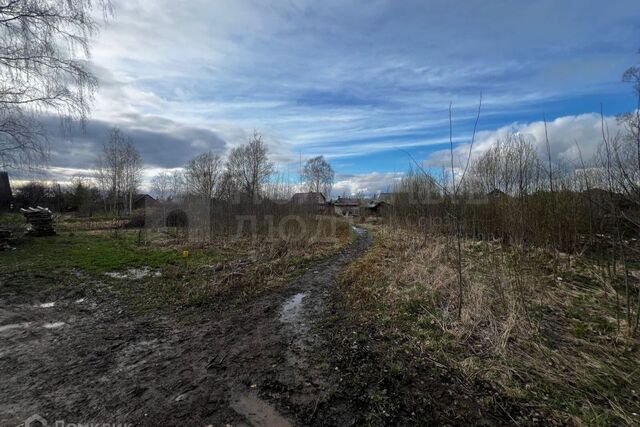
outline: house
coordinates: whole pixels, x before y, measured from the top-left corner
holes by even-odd
[[[494,199],[499,200],[507,197],[506,193],[499,189],[495,188],[493,190],[487,193],[487,195],[490,199]]]
[[[132,207],[134,210],[139,209],[143,209],[155,205],[156,201],[157,200],[148,194],[140,194],[135,197],[133,201]]]
[[[297,193],[292,196],[291,201],[292,203],[297,205],[314,206],[322,206],[326,205],[326,199],[324,195],[320,192],[307,192],[303,193]]]
[[[2,171],[0,174],[0,210],[7,210],[11,208],[12,200],[12,193],[9,178],[7,172]]]
[[[373,216],[380,216],[389,208],[390,204],[383,200],[373,200],[368,202],[365,208],[368,215]]]
[[[297,193],[292,196],[290,203],[296,206],[296,207],[314,211],[318,213],[323,213],[328,206],[327,201],[324,195],[320,192],[306,192],[304,193]]]
[[[391,203],[393,201],[394,197],[394,193],[384,192],[380,192],[376,198],[376,200],[381,201],[383,201],[387,203]]]
[[[338,197],[338,199],[333,202],[334,212],[339,215],[346,216],[360,216],[360,202],[358,199]]]

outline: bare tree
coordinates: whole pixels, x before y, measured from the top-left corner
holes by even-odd
[[[103,148],[96,162],[96,177],[104,194],[106,204],[110,205],[111,210],[116,216],[119,212],[119,201],[121,186],[122,170],[121,157],[120,153],[124,144],[124,138],[119,129],[112,127],[109,137],[103,144]]]
[[[640,189],[637,184],[640,177],[640,66],[634,66],[625,71],[622,78],[623,81],[632,84],[637,99],[636,112],[622,115],[619,119],[623,124],[626,129],[625,146],[619,150],[623,152],[621,156],[621,163],[628,163],[629,174],[628,175],[629,187],[634,190],[634,199],[640,200]]]
[[[228,202],[233,200],[236,194],[238,189],[234,178],[228,170],[225,170],[222,175],[220,180],[219,195],[220,198]]]
[[[185,189],[185,183],[184,176],[182,172],[175,170],[171,175],[170,185],[169,189],[168,200],[172,200],[180,196],[184,193]]]
[[[335,173],[330,164],[326,162],[323,156],[318,156],[307,160],[302,171],[302,177],[308,191],[317,192],[322,192],[327,197],[329,197],[334,183]]]
[[[0,167],[24,167],[45,160],[47,153],[47,135],[38,118],[44,115],[57,114],[67,123],[74,119],[84,120],[90,112],[90,104],[98,80],[90,72],[87,61],[90,51],[90,38],[98,31],[93,11],[96,4],[102,5],[105,17],[112,13],[109,0],[94,1],[88,0],[42,0],[36,1],[13,0],[0,3]]]
[[[532,188],[535,174],[535,168],[538,158],[531,139],[520,133],[511,131],[501,137],[472,164],[471,171],[480,188],[485,194],[495,190],[499,190],[506,194],[513,194],[518,193],[525,196]]]
[[[122,151],[123,169],[123,179],[124,189],[128,197],[128,210],[130,214],[133,209],[133,200],[141,181],[141,177],[143,166],[142,159],[139,153],[128,139],[127,139]]]
[[[219,189],[220,179],[222,172],[223,163],[220,157],[214,154],[210,151],[199,155],[189,161],[185,168],[185,184],[189,193],[200,196],[205,200],[210,200],[216,197]]]
[[[142,160],[136,149],[121,131],[120,129],[113,127],[108,139],[105,143],[96,163],[96,179],[106,197],[111,203],[112,212],[116,214],[120,213],[120,209],[125,206],[127,200],[128,210],[132,211],[133,197],[141,180]]]
[[[227,164],[227,170],[233,178],[239,190],[243,192],[255,200],[260,195],[262,187],[267,181],[269,177],[274,171],[274,164],[269,160],[267,147],[264,143],[260,134],[254,132],[253,136],[249,143],[235,148],[231,150]]]
[[[170,196],[172,184],[172,176],[168,173],[164,172],[160,172],[151,179],[151,189],[158,199],[163,200],[169,200]]]

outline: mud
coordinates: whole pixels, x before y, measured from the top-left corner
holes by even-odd
[[[243,415],[248,422],[253,426],[278,427],[288,427],[292,426],[291,422],[278,413],[273,406],[264,401],[254,394],[245,394],[232,399],[231,406],[237,413]]]
[[[134,314],[107,293],[79,297],[75,295],[49,301],[23,301],[0,291],[0,425],[17,425],[37,413],[52,425],[61,419],[66,423],[127,423],[145,426],[172,425],[226,425],[281,426],[315,424],[348,425],[352,417],[348,405],[334,410],[328,418],[322,418],[318,409],[331,400],[337,389],[339,380],[333,367],[326,363],[327,348],[320,329],[321,321],[327,314],[336,275],[346,263],[360,255],[371,244],[367,233],[358,231],[357,241],[341,253],[315,266],[290,284],[239,308],[220,313],[203,313],[203,320],[186,325],[168,317]],[[140,274],[127,272],[123,280],[135,280]]]
[[[142,268],[131,268],[124,271],[117,271],[109,272],[105,273],[105,275],[112,278],[124,280],[125,279],[139,280],[149,276],[156,277],[161,277],[161,272],[152,270],[146,267]]]

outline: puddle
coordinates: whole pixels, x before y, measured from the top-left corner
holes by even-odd
[[[302,309],[302,300],[306,297],[306,293],[298,293],[292,297],[283,305],[282,312],[280,318],[282,322],[291,323],[296,321],[300,314]]]
[[[353,230],[355,231],[358,236],[362,236],[366,234],[366,230],[358,227],[352,226]]]
[[[286,352],[286,358],[289,365],[293,367],[300,367],[305,365],[305,360],[303,353],[307,350],[306,339],[308,336],[310,327],[304,315],[304,305],[303,300],[307,297],[307,293],[298,293],[293,296],[283,304],[280,317],[280,321],[288,325],[289,332],[291,335],[292,341]]]
[[[55,302],[47,302],[49,303],[45,303],[39,304],[40,309],[41,308],[50,308],[55,306]]]
[[[240,415],[244,416],[249,423],[255,427],[291,427],[292,425],[288,420],[281,415],[269,404],[256,396],[251,394],[238,396],[231,401],[231,408]]]
[[[31,325],[30,321],[25,323],[13,324],[4,325],[0,326],[0,332],[3,332],[8,330],[17,329],[27,328]]]
[[[139,280],[146,277],[161,277],[161,272],[156,270],[154,271],[147,267],[141,268],[131,268],[125,271],[120,271],[108,272],[104,274],[108,276],[117,279],[128,279]]]
[[[42,326],[46,329],[56,329],[61,327],[65,325],[67,323],[63,322],[55,322],[51,323],[47,323]]]
[[[17,329],[24,329],[29,328],[32,324],[32,322],[26,322],[24,323],[20,323],[4,325],[0,326],[0,332],[2,332]],[[48,329],[57,329],[67,324],[64,322],[53,322],[49,323],[46,323],[42,325],[43,328]]]

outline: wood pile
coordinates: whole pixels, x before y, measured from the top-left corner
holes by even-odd
[[[53,217],[52,212],[48,209],[39,206],[35,208],[21,209],[21,211],[30,225],[30,230],[26,233],[33,236],[50,236],[56,234],[53,225]]]

